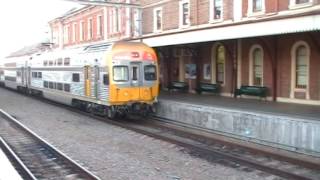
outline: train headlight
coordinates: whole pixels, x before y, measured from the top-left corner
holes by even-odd
[[[124,96],[128,96],[130,94],[128,92],[124,92]]]

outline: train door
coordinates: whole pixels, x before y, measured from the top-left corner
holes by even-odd
[[[26,82],[27,80],[26,85],[28,87],[32,86],[31,85],[31,67],[27,67],[26,76]]]
[[[137,87],[142,85],[142,73],[141,71],[142,63],[138,62],[132,62],[130,68],[131,66],[130,74],[131,72],[131,86]]]
[[[141,99],[140,98],[140,89],[142,85],[142,71],[141,73],[142,67],[142,63],[140,62],[131,62],[130,65],[130,78],[131,76],[130,83],[131,87],[138,87],[133,89],[132,90],[132,94],[131,98],[137,100]]]
[[[89,66],[84,66],[84,92],[85,96],[90,97],[91,95],[91,79],[90,81],[91,77],[91,67]]]
[[[94,88],[93,86],[94,93],[94,97],[98,99],[99,99],[100,89],[100,71],[99,66],[94,66]]]
[[[24,73],[25,70],[23,66],[21,69],[21,83],[24,87],[25,85],[25,71]]]

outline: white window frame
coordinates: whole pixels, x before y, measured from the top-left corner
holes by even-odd
[[[59,30],[54,28],[53,29],[52,38],[52,42],[56,45],[60,44],[59,43]]]
[[[87,31],[88,35],[87,33],[87,39],[89,40],[93,39],[93,19],[92,18],[88,18],[88,22],[87,25],[88,23],[87,29],[88,33]],[[90,23],[91,21],[91,25]]]
[[[210,23],[220,22],[223,21],[224,17],[223,19],[224,15],[223,15],[224,13],[224,7],[223,9],[224,0],[222,0],[221,15],[222,16],[218,19],[216,19],[214,18],[215,12],[214,13],[215,0],[210,0],[210,3],[209,8],[210,6],[209,13],[210,13],[209,16],[210,19],[209,20]]]
[[[307,42],[303,41],[298,41],[292,46],[291,51],[291,83],[290,98],[294,99],[294,94],[297,92],[304,92],[306,95],[306,99],[309,100],[310,98],[310,91],[309,93],[310,85],[310,47]],[[297,88],[296,85],[296,51],[299,46],[305,46],[307,51],[307,77],[306,88]]]
[[[253,54],[256,49],[260,49],[262,53],[262,81],[260,86],[264,86],[264,51],[261,45],[256,44],[254,45],[250,48],[249,55],[249,85],[252,86],[254,85],[254,61]]]
[[[114,7],[116,8],[112,8],[112,28],[111,28],[113,33],[116,33],[121,32],[121,8]]]
[[[73,23],[73,29],[72,34],[73,32],[72,36],[73,38],[72,37],[72,42],[75,43],[76,41],[76,35],[77,23]]]
[[[188,0],[180,0],[179,5],[179,27],[181,28],[185,28],[190,26],[191,25],[190,18],[190,1]],[[188,15],[187,20],[186,18],[187,23],[185,26],[183,23],[183,4],[186,4],[184,3],[188,3]]]
[[[153,11],[153,31],[156,32],[161,32],[163,29],[163,13],[162,9],[163,11],[162,7],[157,7],[159,8],[155,8]],[[157,11],[160,11],[161,23],[161,28],[159,29],[157,29],[157,20],[158,22],[157,15]]]
[[[289,9],[297,9],[302,8],[309,7],[313,5],[313,0],[309,0],[309,2],[301,4],[296,4],[296,0],[290,0],[289,7]]]
[[[262,0],[262,7],[261,11],[255,12],[253,10],[253,0],[248,0],[248,10],[247,15],[250,16],[257,16],[265,14],[266,9],[265,4],[265,0]]]
[[[63,37],[64,41],[64,44],[68,44],[69,42],[69,35],[70,25],[66,25],[65,27],[64,25],[64,39]]]
[[[79,28],[79,37],[80,41],[84,41],[84,26],[83,28],[84,24],[84,21],[80,21]]]
[[[102,21],[103,21],[102,15],[98,15],[97,18],[97,33],[96,31],[97,35],[97,36],[101,37],[103,32],[102,23],[103,25]]]

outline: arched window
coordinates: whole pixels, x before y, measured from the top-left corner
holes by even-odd
[[[225,50],[224,46],[220,45],[217,47],[216,56],[216,81],[217,83],[224,84],[225,65]]]
[[[307,88],[308,72],[308,66],[307,53],[307,49],[304,45],[300,45],[300,46],[296,48],[295,56],[296,60],[295,75],[296,73],[295,86],[295,87],[301,89],[305,89]]]
[[[252,55],[253,59],[253,69],[252,67],[253,73],[253,85],[257,86],[261,86],[264,84],[262,83],[263,77],[263,56],[261,48],[255,48]]]
[[[305,99],[310,99],[309,85],[309,81],[310,77],[309,78],[310,54],[310,47],[307,42],[303,41],[297,41],[293,46],[291,50],[291,83],[290,98],[296,98],[296,93],[303,94],[305,94]]]
[[[256,86],[263,86],[263,74],[264,54],[262,46],[261,46],[257,44],[255,45],[254,45],[250,48],[249,57],[250,57],[249,62],[249,85]]]

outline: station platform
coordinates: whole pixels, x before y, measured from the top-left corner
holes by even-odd
[[[307,105],[284,103],[268,101],[261,99],[252,99],[227,97],[219,96],[211,94],[200,94],[202,95],[197,94],[183,93],[175,92],[161,91],[159,98],[161,100],[170,100],[180,102],[189,103],[195,105],[200,105],[207,106],[224,108],[238,110],[254,112],[274,115],[281,116],[287,116],[299,118],[303,119],[318,120],[320,121],[320,106],[312,105]]]
[[[175,92],[161,91],[158,100],[157,111],[156,115],[163,118],[192,126],[193,127],[202,128],[223,135],[270,146],[287,150],[320,157],[320,107],[318,106],[272,102],[263,100],[239,98],[225,97],[208,94],[201,94],[203,95]]]
[[[12,165],[11,163],[4,153],[0,147],[0,169],[1,171],[0,176],[0,180],[10,180],[8,179],[17,180],[22,180],[21,176],[18,173]]]

